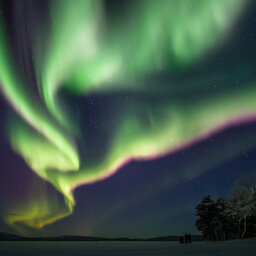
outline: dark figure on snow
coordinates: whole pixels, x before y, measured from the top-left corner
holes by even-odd
[[[188,234],[188,243],[191,243],[191,236],[192,235]]]
[[[184,242],[184,237],[182,236],[180,236],[180,243],[183,244]]]
[[[188,234],[185,234],[185,243],[188,243]]]

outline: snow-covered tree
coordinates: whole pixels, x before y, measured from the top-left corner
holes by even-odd
[[[230,212],[231,216],[233,216],[238,220],[239,226],[239,235],[243,238],[245,237],[247,229],[247,225],[248,223],[247,221],[249,217],[255,217],[256,215],[256,174],[255,172],[245,176],[242,176],[237,180],[235,188],[232,190],[230,202],[231,202]],[[243,225],[242,231],[241,229],[241,225]]]
[[[221,197],[215,201],[209,196],[205,196],[201,202],[196,207],[196,215],[199,217],[196,221],[196,226],[198,230],[202,231],[203,235],[207,237],[211,240],[222,240],[236,238],[244,238],[252,235],[256,235],[256,171],[248,175],[240,177],[237,181],[235,186],[232,190],[230,196],[226,198]]]

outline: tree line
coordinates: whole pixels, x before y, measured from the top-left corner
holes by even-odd
[[[196,207],[196,214],[199,218],[197,219],[195,224],[198,230],[201,231],[204,236],[210,240],[214,241],[219,240],[224,240],[244,238],[256,236],[256,171],[247,175],[241,176],[236,182],[235,186],[227,197],[220,197],[216,200],[213,200],[210,195],[205,196],[202,200]]]

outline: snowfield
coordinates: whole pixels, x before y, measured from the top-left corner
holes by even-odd
[[[87,256],[105,256],[103,255],[112,256],[124,256],[133,255],[148,256],[152,255],[156,256],[165,255],[181,256],[186,255],[222,256],[256,256],[256,239],[247,239],[245,240],[238,240],[214,242],[195,242],[191,244],[180,244],[176,242],[42,242],[0,242],[0,256],[11,255],[27,256],[36,255],[43,256],[59,255],[64,256],[68,255],[73,256],[78,256],[82,255]]]

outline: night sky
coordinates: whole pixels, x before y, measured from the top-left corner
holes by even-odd
[[[256,37],[256,6],[254,1],[236,0],[182,0],[178,1],[152,0],[130,1],[106,0],[53,0],[49,1],[29,0],[0,1],[0,201],[0,231],[30,236],[81,235],[112,237],[148,237],[190,233],[199,234],[195,227],[195,207],[204,195],[210,194],[214,198],[227,195],[238,177],[256,169],[256,89],[255,85]]]

